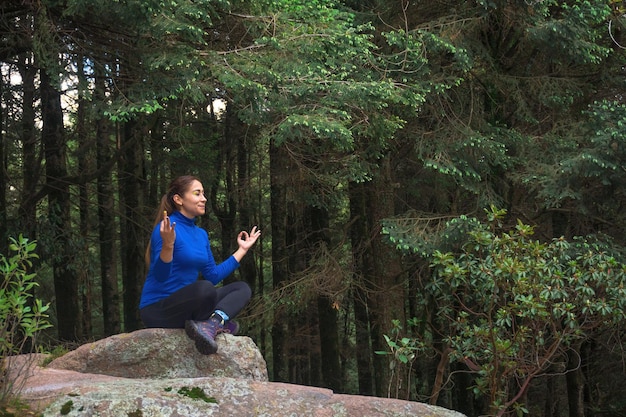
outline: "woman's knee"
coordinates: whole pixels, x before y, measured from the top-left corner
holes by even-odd
[[[243,281],[237,281],[232,284],[233,285],[237,284],[238,288],[237,289],[239,293],[240,291],[241,296],[245,298],[250,299],[252,295],[252,290],[250,286],[247,282]]]
[[[193,284],[197,299],[208,300],[216,300],[217,296],[217,292],[215,286],[211,282],[203,280],[199,280]]]
[[[217,290],[218,292],[218,300],[230,299],[245,300],[246,302],[250,299],[252,295],[252,291],[250,286],[244,281],[236,281],[225,285]]]

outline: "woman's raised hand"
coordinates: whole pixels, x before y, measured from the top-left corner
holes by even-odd
[[[160,224],[160,234],[163,241],[163,246],[173,247],[174,243],[176,239],[176,234],[175,229],[176,223],[174,222],[172,223],[168,215],[167,216],[167,211],[163,211],[163,219]]]
[[[237,242],[240,248],[246,251],[255,244],[257,240],[261,234],[261,231],[255,225],[250,232],[242,231],[238,234],[237,238]]]

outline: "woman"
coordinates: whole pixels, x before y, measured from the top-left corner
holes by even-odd
[[[236,333],[238,326],[232,319],[246,306],[251,296],[251,289],[244,281],[238,281],[218,288],[214,287],[237,269],[241,260],[261,235],[256,226],[249,232],[243,231],[237,236],[238,248],[230,257],[217,265],[211,251],[208,233],[194,224],[196,217],[205,214],[207,200],[201,183],[195,176],[181,176],[172,181],[167,193],[162,198],[146,255],[148,271],[139,306],[142,320],[147,327],[176,328],[185,328],[187,334],[195,343],[197,350],[203,354],[217,353],[216,335],[222,332]]]

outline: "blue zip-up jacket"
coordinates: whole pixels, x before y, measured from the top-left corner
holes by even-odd
[[[150,266],[142,291],[139,308],[143,308],[163,299],[180,289],[196,281],[200,275],[214,284],[217,284],[235,271],[240,265],[232,255],[221,264],[216,264],[210,246],[210,242],[207,232],[195,224],[195,218],[188,218],[178,211],[170,215],[171,222],[176,224],[175,228],[176,236],[172,262],[166,263],[161,260],[160,253],[163,244],[160,232],[160,223],[154,227],[151,237]]]

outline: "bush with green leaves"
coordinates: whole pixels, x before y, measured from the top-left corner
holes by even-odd
[[[468,238],[461,250],[454,252],[434,251],[430,257],[432,278],[425,287],[424,299],[435,300],[433,323],[443,338],[449,360],[463,364],[474,376],[474,394],[489,400],[489,415],[501,416],[514,411],[522,415],[526,411],[523,399],[531,382],[536,378],[555,372],[564,372],[568,357],[579,357],[581,343],[603,333],[622,329],[626,313],[626,268],[623,255],[616,251],[611,241],[597,236],[579,237],[569,241],[561,237],[544,243],[533,238],[534,228],[520,222],[510,231],[501,230],[499,223],[505,211],[492,209],[488,223],[470,221],[474,226],[467,231]],[[427,340],[412,341],[404,338],[402,346],[417,346],[422,354],[428,351]],[[396,345],[390,344],[390,351],[400,351]]]
[[[49,306],[33,296],[34,290],[37,285],[35,273],[30,272],[34,260],[38,258],[35,252],[36,243],[20,235],[18,239],[11,238],[9,248],[13,255],[8,257],[0,253],[0,272],[2,276],[0,283],[0,404],[6,403],[16,391],[15,383],[18,378],[16,374],[8,371],[12,358],[17,355],[31,352],[35,349],[37,336],[42,330],[51,327],[46,313]]]

